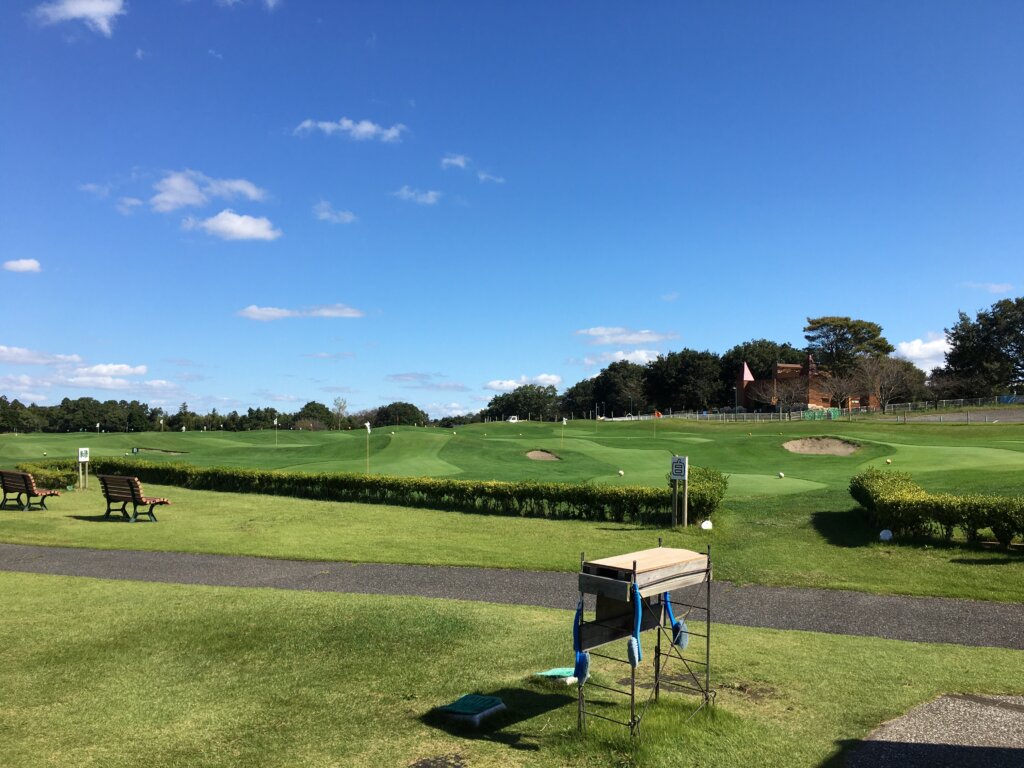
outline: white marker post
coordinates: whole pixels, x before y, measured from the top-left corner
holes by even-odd
[[[87,488],[88,474],[89,448],[78,448],[78,455],[79,483],[79,488]]]
[[[688,526],[688,456],[673,456],[670,471],[670,478],[672,482],[673,495],[672,510],[672,527],[676,526],[678,518],[678,482],[682,479],[684,490],[683,496],[682,521],[683,528]]]
[[[370,447],[369,443],[371,430],[371,424],[367,421],[364,425],[366,429],[367,433],[366,442],[366,475],[369,475],[370,471],[370,460],[369,451]]]

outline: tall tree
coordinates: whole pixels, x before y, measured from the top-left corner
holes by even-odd
[[[332,421],[333,417],[331,410],[325,405],[316,401],[309,401],[295,415],[293,420],[296,426],[311,430],[328,428]]]
[[[336,428],[341,429],[342,420],[344,419],[347,409],[347,402],[345,398],[340,397],[336,397],[333,402],[333,411],[336,421]]]
[[[379,427],[398,425],[420,426],[426,423],[429,419],[428,415],[416,406],[407,402],[397,401],[377,409],[371,422],[372,426]]]
[[[598,405],[602,415],[624,415],[632,409],[641,409],[644,403],[644,389],[645,367],[632,362],[624,360],[611,363],[594,378],[594,402]]]
[[[950,348],[946,355],[946,366],[939,371],[949,379],[955,381],[961,397],[993,395],[1024,387],[1024,297],[999,300],[987,310],[980,310],[973,321],[964,313],[960,311],[958,322],[945,333]]]
[[[654,407],[663,410],[702,410],[720,402],[723,396],[723,389],[720,377],[722,360],[713,352],[684,349],[661,356],[646,365],[645,380],[646,400]]]
[[[836,316],[826,316],[817,318],[807,318],[804,334],[808,344],[806,351],[815,356],[817,363],[834,374],[841,375],[848,374],[854,367],[857,357],[889,355],[895,349],[882,335],[882,326],[872,322]]]
[[[583,379],[565,390],[561,399],[561,412],[563,413],[582,416],[592,412],[594,407],[594,379]]]
[[[925,385],[925,373],[908,360],[885,356],[887,357],[867,357],[859,359],[854,374],[858,381],[861,392],[875,398],[883,410],[892,402],[904,402],[927,398],[927,392]]]
[[[560,401],[555,387],[551,385],[526,384],[520,386],[509,392],[494,396],[482,413],[484,417],[492,419],[505,419],[511,416],[516,416],[522,419],[546,420],[555,418],[559,412]]]

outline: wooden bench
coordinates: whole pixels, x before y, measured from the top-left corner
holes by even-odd
[[[52,496],[60,496],[59,491],[37,488],[33,476],[28,473],[17,471],[0,470],[0,483],[3,493],[3,499],[0,503],[0,508],[6,509],[10,503],[25,510],[30,510],[34,507],[46,510],[45,499]],[[39,502],[32,502],[32,498],[38,498]]]
[[[168,505],[172,502],[165,498],[147,497],[143,494],[140,481],[136,477],[103,475],[96,475],[101,484],[102,491],[107,503],[107,508],[104,516],[109,517],[112,511],[119,511],[125,518],[135,522],[139,515],[138,507],[148,505],[148,510],[144,510],[141,514],[147,514],[153,522],[158,521],[152,509],[159,505]],[[130,503],[134,506],[131,516],[127,513],[126,506]],[[113,509],[116,504],[121,504],[120,509]]]

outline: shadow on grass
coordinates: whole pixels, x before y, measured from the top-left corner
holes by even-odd
[[[953,558],[949,561],[952,563],[968,565],[1002,565],[1019,563],[1024,562],[1024,551],[1020,551],[1016,556],[1011,556],[987,558],[975,558],[963,557]]]
[[[1019,768],[1024,762],[1024,750],[1006,747],[875,741],[846,740],[838,742],[840,750],[820,766],[820,768],[883,768],[889,766],[903,768],[931,768],[935,766],[956,766],[960,768]]]
[[[108,523],[121,523],[130,522],[130,518],[125,518],[119,515],[117,517],[111,516],[107,516],[102,513],[95,515],[68,515],[69,518],[81,521],[89,522]]]
[[[576,702],[576,698],[563,693],[543,693],[523,688],[503,688],[483,695],[500,697],[507,709],[489,718],[477,726],[449,719],[435,709],[420,717],[421,722],[457,737],[490,741],[518,750],[539,751],[539,745],[528,741],[523,733],[513,728],[518,724],[535,717]]]
[[[868,527],[863,516],[863,512],[860,508],[856,507],[847,510],[839,511],[827,511],[815,512],[811,514],[811,523],[814,529],[833,546],[848,548],[866,546],[874,541],[877,534]]]

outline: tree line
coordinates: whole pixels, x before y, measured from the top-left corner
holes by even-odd
[[[837,405],[856,395],[873,395],[879,403],[982,397],[1024,391],[1024,297],[1001,300],[971,317],[963,312],[945,334],[949,347],[944,364],[927,374],[909,362],[892,356],[894,348],[883,336],[880,324],[838,315],[806,319],[804,348],[760,338],[738,344],[722,354],[686,348],[664,354],[643,365],[625,360],[611,363],[595,376],[578,382],[559,394],[555,387],[530,384],[494,396],[483,411],[433,420],[412,403],[398,402],[349,414],[345,399],[336,397],[331,406],[311,400],[293,414],[270,407],[198,414],[184,402],[173,412],[132,400],[64,399],[56,406],[25,405],[0,394],[0,432],[146,431],[296,429],[358,429],[368,422],[373,427],[433,424],[446,427],[478,421],[507,419],[511,416],[543,420],[624,416],[628,414],[736,408],[739,398],[735,383],[745,361],[756,379],[770,379],[775,363],[801,364],[811,354],[819,368],[831,374],[821,385]],[[770,389],[753,387],[750,394],[766,408],[785,408],[805,397],[796,384]]]

